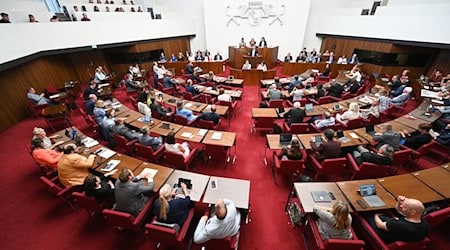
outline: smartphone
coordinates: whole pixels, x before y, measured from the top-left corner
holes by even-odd
[[[211,188],[213,189],[217,189],[217,180],[215,179],[211,181]]]

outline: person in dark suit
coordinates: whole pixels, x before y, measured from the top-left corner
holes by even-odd
[[[393,160],[392,155],[394,151],[393,147],[387,144],[383,144],[385,145],[381,146],[377,153],[370,151],[362,146],[358,146],[357,150],[353,151],[353,156],[358,165],[363,164],[361,163],[366,162],[373,163],[379,165],[391,165]]]
[[[404,130],[399,132],[405,140],[404,144],[403,145],[410,148],[415,150],[419,149],[422,145],[424,145],[428,143],[432,140],[432,137],[429,132],[432,127],[432,125],[427,123],[421,123],[423,124],[419,124],[418,128],[419,130],[419,134],[412,135],[407,132],[409,131]]]
[[[301,105],[300,102],[295,102],[290,110],[284,114],[284,116],[286,119],[286,121],[289,126],[293,123],[302,123],[304,118],[306,115],[306,113],[304,109],[301,109]]]
[[[163,141],[162,137],[154,137],[150,136],[150,129],[146,126],[144,126],[141,130],[142,134],[143,135],[139,136],[139,143],[143,145],[150,146],[155,151],[159,149],[162,145]]]
[[[217,53],[214,57],[214,61],[222,61],[223,59],[222,55],[218,52]]]
[[[114,185],[112,181],[107,179],[108,176],[114,175],[117,171],[117,169],[115,169],[99,177],[92,174],[89,174],[85,179],[83,184],[86,196],[92,197],[98,200],[98,201],[102,201],[112,197],[114,196]]]
[[[320,75],[328,77],[331,71],[331,67],[329,63],[327,63],[325,67],[325,69],[323,73]]]
[[[184,196],[184,198],[180,198],[173,196],[177,191],[168,184],[163,185],[159,192],[159,198],[155,202],[153,206],[153,214],[157,217],[157,221],[169,224],[178,224],[181,228],[188,216],[192,204],[186,184],[182,182],[180,185]]]
[[[325,90],[323,89],[323,85],[321,84],[317,84],[317,94],[315,96],[315,100],[319,100],[319,98],[325,96]]]
[[[188,74],[193,74],[194,72],[193,63],[189,61],[186,65],[185,68],[185,73]]]
[[[95,104],[97,100],[97,96],[94,94],[90,94],[88,99],[87,100],[85,104],[86,109],[86,113],[90,115],[93,115],[93,111],[95,106]]]
[[[92,78],[89,83],[89,85],[85,90],[83,94],[84,99],[87,100],[89,99],[89,95],[93,94],[97,96],[98,96],[98,89],[96,84],[94,80]]]
[[[261,39],[258,46],[261,47],[267,47],[267,43],[265,39],[265,37],[261,37]]]
[[[356,93],[359,89],[360,88],[360,84],[355,80],[352,80],[350,83],[350,84],[347,91],[352,94],[356,94]]]
[[[128,73],[126,77],[126,79],[125,84],[128,92],[132,91],[136,91],[139,87],[140,86],[139,82],[133,80],[133,78],[132,74]]]
[[[384,144],[388,144],[394,148],[394,150],[399,150],[399,148],[401,136],[399,133],[393,131],[392,129],[392,125],[388,123],[386,124],[381,125],[381,129],[382,133],[375,133],[375,134],[373,138],[374,141],[378,142],[378,147],[379,147]]]
[[[111,131],[116,134],[123,136],[129,141],[131,140],[138,139],[141,134],[139,133],[134,130],[132,130],[124,125],[124,119],[120,118],[116,119],[115,120],[115,126],[113,126],[111,127]]]
[[[193,97],[194,96],[195,96],[199,94],[199,91],[193,86],[192,85],[193,82],[192,79],[188,79],[186,82],[185,89],[186,91],[191,93]]]
[[[349,64],[357,64],[359,63],[359,59],[357,55],[355,54],[352,55],[352,56],[348,61]]]
[[[172,78],[172,73],[169,71],[167,71],[163,79],[163,84],[164,88],[168,88],[172,87],[172,88],[176,89],[176,87],[177,83],[175,79]]]
[[[320,161],[326,159],[336,158],[340,157],[341,151],[341,145],[340,141],[335,141],[334,139],[335,131],[331,129],[327,129],[324,131],[325,141],[325,142],[318,143],[318,146],[314,140],[314,136],[310,142],[311,146],[311,148],[319,153],[319,155],[315,158]]]
[[[137,216],[144,206],[148,199],[149,198],[143,194],[150,194],[153,190],[153,177],[149,174],[142,176],[135,177],[131,170],[127,168],[123,168],[120,173],[118,179],[115,184],[115,190],[116,210],[119,211],[128,213],[134,216]],[[148,183],[146,186],[143,179],[147,179]],[[133,180],[139,180],[135,182]]]
[[[255,57],[258,56],[258,48],[256,45],[254,48],[253,46],[250,52],[249,51],[249,56]]]
[[[217,125],[219,123],[220,117],[216,112],[216,107],[215,105],[211,105],[211,111],[209,112],[205,112],[201,114],[199,118],[200,120],[213,121],[214,125]]]
[[[162,98],[156,97],[158,98],[152,99],[152,103],[150,106],[152,112],[156,112],[157,113],[162,117],[164,118],[172,115],[173,113],[173,112],[169,106],[169,108],[165,108],[161,105],[162,101]]]
[[[341,98],[342,96],[342,92],[344,91],[344,87],[340,84],[336,82],[333,82],[331,87],[328,90],[328,95],[331,96],[338,98]]]

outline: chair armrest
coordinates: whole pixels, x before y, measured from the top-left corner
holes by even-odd
[[[139,141],[137,140],[139,139],[134,139],[130,141],[125,145],[128,147],[132,146]]]
[[[287,121],[283,122],[283,130],[287,132],[287,133],[291,133],[291,131],[290,126],[285,122]]]
[[[285,102],[287,107],[293,107],[293,104],[290,100],[286,99]]]
[[[152,195],[145,204],[145,205],[137,216],[136,216],[134,221],[133,222],[134,225],[139,225],[144,222],[152,210],[152,206],[156,196]]]
[[[356,172],[360,171],[360,169],[358,165],[353,157],[350,153],[347,153],[347,159],[348,163],[351,167],[353,171],[353,177],[356,173]]]
[[[188,230],[194,214],[194,208],[191,208],[189,211],[189,213],[185,221],[178,234],[177,240],[181,242],[184,238]]]
[[[312,103],[314,104],[312,105],[319,105],[318,101],[314,100],[316,99],[308,98],[308,100]]]
[[[273,151],[273,166],[276,168],[280,168],[281,163],[276,151]]]
[[[184,159],[184,160],[186,164],[186,165],[190,165],[191,162],[195,159],[195,155],[197,152],[197,148],[192,148],[190,152],[190,153],[187,158]]]
[[[155,152],[154,150],[154,155],[158,155],[163,153],[165,150],[165,145],[163,145],[165,144],[161,145],[161,147],[159,147]]]
[[[312,132],[314,131],[319,133],[323,132],[313,123],[310,123],[310,126],[313,131]]]
[[[70,194],[74,191],[74,187],[72,186],[68,186],[66,187],[60,191],[58,192],[57,196],[64,196],[68,194]]]
[[[312,154],[308,154],[309,159],[312,164],[312,165],[315,169],[319,171],[320,170],[322,170],[322,166],[321,165],[318,161]]]
[[[343,101],[341,100],[343,99],[332,96],[328,96],[329,98],[335,102],[336,102]]]

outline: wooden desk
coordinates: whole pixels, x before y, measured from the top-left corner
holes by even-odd
[[[184,103],[184,108],[200,113],[208,104],[196,102],[190,101],[185,100]]]
[[[266,136],[267,144],[268,148],[272,150],[278,150],[282,149],[282,147],[280,143],[280,135],[278,134],[267,134]],[[293,135],[292,138],[293,139],[298,139],[297,135]]]
[[[42,112],[42,115],[45,117],[51,117],[64,115],[65,116],[70,116],[69,113],[69,112],[65,104],[56,104],[58,105],[53,105],[45,107]]]
[[[213,89],[212,87],[208,87],[201,85],[193,85],[202,93],[217,96],[219,95],[219,89]],[[233,98],[237,99],[241,99],[242,94],[242,90],[230,90],[226,89],[225,88],[224,93],[228,94]]]
[[[248,47],[242,48],[233,46],[229,46],[228,49],[229,53],[229,63],[231,67],[236,68],[241,68],[245,61],[244,56],[247,56],[251,50],[252,49]],[[272,68],[276,66],[277,62],[278,50],[278,46],[274,47],[261,47],[257,48],[259,57],[263,60],[264,60],[267,65],[268,68]]]
[[[146,126],[151,129],[155,127],[160,125],[162,121],[162,120],[157,119],[152,117],[150,123],[146,123],[141,121],[140,118],[130,123],[129,125],[135,128],[140,131],[144,126]]]
[[[192,184],[192,189],[190,193],[190,199],[197,202],[200,201],[205,191],[205,189],[207,185],[210,178],[211,177],[206,175],[179,170],[174,170],[170,176],[167,180],[166,183],[173,187],[175,185],[173,184],[178,184],[178,180],[179,178],[190,179]]]
[[[260,80],[265,79],[274,78],[276,75],[276,70],[272,69],[265,71],[255,69],[245,70],[234,68],[230,68],[230,74],[234,76],[236,78],[243,79],[245,85],[250,85],[259,86]]]
[[[315,136],[319,135],[323,136],[323,133],[312,133],[310,134],[298,134],[296,135],[299,140],[305,149],[312,149],[312,148],[310,144],[311,138]]]
[[[133,171],[135,175],[137,175],[141,173],[145,168],[149,168],[153,169],[158,170],[157,174],[153,177],[153,186],[154,184],[153,190],[154,192],[158,192],[162,185],[164,185],[171,174],[173,173],[174,169],[167,167],[151,163],[145,162],[144,162],[140,165]]]
[[[69,131],[69,136],[66,136],[65,134],[65,130],[67,129],[63,129],[49,135],[49,137],[53,137],[53,136],[57,137],[51,140],[55,142],[53,143],[60,142],[66,143],[70,141],[74,142],[71,139],[72,133],[72,129],[75,129],[77,132],[77,136],[79,136],[82,138],[86,137],[85,136],[82,132],[81,130],[80,130],[76,127],[67,128]]]
[[[153,127],[151,130],[152,133],[158,134],[162,136],[167,136],[169,132],[173,132],[176,133],[184,126],[174,123],[166,122],[162,122],[157,126]],[[162,123],[168,123],[169,125],[169,129],[162,128],[160,127],[164,124]]]
[[[411,173],[414,177],[421,181],[430,187],[441,195],[448,199],[450,198],[450,171],[448,171],[442,167],[436,167],[428,169]]]
[[[124,154],[117,153],[114,156],[107,160],[103,160],[102,164],[93,167],[95,170],[104,174],[105,172],[101,170],[101,169],[105,167],[107,163],[111,160],[119,160],[121,161],[117,167],[116,168],[118,171],[113,175],[112,176],[113,178],[118,179],[120,173],[123,168],[127,168],[133,172],[144,162],[140,160],[129,156]],[[98,158],[100,157],[95,157]]]
[[[232,132],[221,131],[209,130],[202,142],[202,143],[207,144],[223,146],[228,147],[232,147],[234,144],[235,146],[236,138],[236,133]],[[220,133],[222,134],[221,139],[217,140],[211,138],[214,133]]]
[[[281,98],[285,99],[290,97],[289,92],[286,90],[281,90]],[[268,95],[268,91],[262,91],[261,93],[262,99],[269,99]]]
[[[317,205],[323,207],[327,207],[331,208],[338,201],[342,201],[346,203],[348,202],[342,192],[334,182],[310,182],[308,183],[294,183],[294,186],[297,196],[299,199],[304,212],[308,213],[312,213],[314,205]],[[335,200],[333,200],[329,203],[323,203],[325,202],[317,203],[315,202],[311,194],[312,191],[322,191],[331,192],[335,198]],[[352,211],[352,209],[349,205],[349,211]]]
[[[416,109],[410,112],[409,115],[416,117],[422,120],[426,121],[430,123],[432,123],[441,117],[441,113],[437,112],[432,113],[428,113],[430,114],[429,116],[423,115],[428,112],[417,108]]]
[[[361,136],[357,138],[353,138],[349,133],[353,133],[357,134],[353,131],[351,130],[346,130],[342,132],[344,132],[344,136],[349,139],[349,141],[345,143],[341,141],[341,147],[348,147],[361,145],[365,145],[370,143],[367,139]],[[316,135],[324,135],[321,133],[315,133],[311,134],[297,134],[297,136],[302,143],[305,149],[311,149],[311,145],[310,142],[312,137]],[[335,139],[336,141],[340,141],[336,138]]]
[[[263,87],[271,87],[269,86],[275,82],[275,80],[273,79],[263,79],[261,80],[260,81],[260,86]],[[293,78],[281,78],[279,79],[281,84],[283,85],[288,84],[292,81],[293,81]]]
[[[406,115],[401,117],[400,117],[394,120],[402,124],[415,129],[416,130],[417,130],[419,125],[423,123],[429,123],[429,122],[418,118],[413,116]]]
[[[429,187],[420,181],[409,174],[400,175],[382,178],[376,180],[389,192],[395,197],[399,195],[403,195],[410,198],[414,198],[419,200],[424,203],[432,202],[437,201],[445,199]]]
[[[278,116],[277,112],[275,108],[252,108],[252,118],[267,117],[277,118]]]
[[[327,111],[331,113],[332,114],[341,113],[345,112],[348,108],[347,102],[345,101],[339,101],[341,102],[327,103],[329,104],[320,105],[321,108],[325,111]],[[338,104],[342,107],[341,108],[340,110],[334,110],[333,107]]]
[[[196,61],[192,63],[194,67],[195,67],[199,66],[203,71],[203,72],[207,72],[212,71],[216,74],[222,73],[223,71],[223,61],[222,61],[200,62]],[[159,62],[159,64],[164,65],[166,69],[173,68],[173,70],[175,74],[173,75],[181,75],[182,70],[184,70],[187,63],[187,61],[183,61],[171,62],[168,61],[164,62]]]
[[[306,113],[306,116],[322,116],[325,111],[326,110],[323,110],[321,106],[314,106],[313,104],[313,109],[309,111],[308,111],[303,107]],[[278,109],[276,109],[276,111],[281,119],[282,118],[284,117],[284,114],[280,115],[280,112],[279,114]],[[288,107],[290,108],[284,108],[285,112],[287,112],[292,108]]]
[[[250,182],[249,180],[245,180],[239,179],[211,176],[210,180],[207,186],[205,194],[203,198],[203,203],[214,204],[216,203],[217,199],[224,198],[232,200],[237,208],[245,209],[249,208]],[[214,190],[210,184],[212,180],[216,180],[217,186]]]
[[[130,110],[128,107],[122,104],[121,103],[121,107],[115,110],[115,116],[117,116],[126,112]]]
[[[123,113],[115,117],[121,118],[125,118],[123,123],[130,124],[134,121],[144,116],[144,115],[138,112],[133,110],[129,110],[129,111]]]
[[[207,132],[207,130],[205,129],[200,129],[200,128],[184,126],[176,133],[175,138],[178,139],[186,141],[197,142],[197,143],[201,142],[206,134],[201,135],[199,131],[203,131]],[[193,136],[190,137],[187,137],[183,136],[183,133],[189,133]]]
[[[394,208],[396,203],[395,198],[380,185],[376,180],[372,179],[368,179],[364,180],[360,180],[348,181],[336,182],[337,185],[346,197],[350,202],[355,211],[367,211],[387,209]],[[381,200],[385,203],[385,206],[379,207],[370,207],[364,200],[358,191],[361,185],[365,185],[368,184],[374,184],[376,188],[376,193]],[[367,208],[362,208],[357,202],[357,200],[361,200],[366,204]]]
[[[380,133],[382,133],[381,129],[382,125],[386,124],[388,123],[392,125],[393,131],[399,132],[401,130],[407,130],[409,134],[410,133],[415,132],[417,129],[412,128],[408,126],[402,124],[393,120],[393,121],[386,122],[381,124],[377,125],[374,126],[375,132]],[[352,130],[360,136],[369,141],[372,141],[373,139],[374,138],[370,135],[366,133],[366,128],[365,127]]]
[[[449,171],[450,171],[450,163],[446,163],[446,164],[440,166],[443,168]]]
[[[228,106],[216,105],[215,104],[216,108],[216,113],[220,115],[221,116],[223,116],[227,114],[229,108]],[[206,107],[201,111],[204,112],[211,112],[211,105],[206,105]]]

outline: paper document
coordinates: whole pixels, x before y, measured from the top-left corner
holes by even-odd
[[[188,138],[192,138],[193,136],[193,134],[189,132],[184,132],[180,135],[183,137]]]
[[[192,103],[187,103],[183,106],[187,108],[188,108],[192,107]]]
[[[100,152],[99,151],[98,156],[102,157],[103,158],[107,159],[115,155],[117,153],[111,150],[106,148],[102,148]]]
[[[143,176],[147,174],[149,174],[153,177],[151,178],[155,177],[159,170],[154,169],[150,168],[144,168],[140,174],[138,175]]]
[[[222,133],[220,132],[214,132],[211,137],[211,139],[216,140],[220,140],[222,136]]]
[[[51,99],[55,98],[60,97],[60,94],[56,94],[49,97]]]
[[[88,137],[87,137],[83,139],[82,142],[87,148],[90,148],[99,144],[100,143],[96,140],[92,138]]]
[[[206,129],[201,129],[198,131],[198,135],[203,136],[209,131]]]
[[[348,134],[353,138],[358,139],[359,138],[357,134],[352,132]]]
[[[98,88],[102,88],[110,85],[109,84],[109,83],[104,83],[106,84],[100,84],[99,83]]]
[[[116,168],[119,165],[121,161],[119,160],[110,160],[106,165],[105,167],[100,170],[104,171],[109,172]]]

